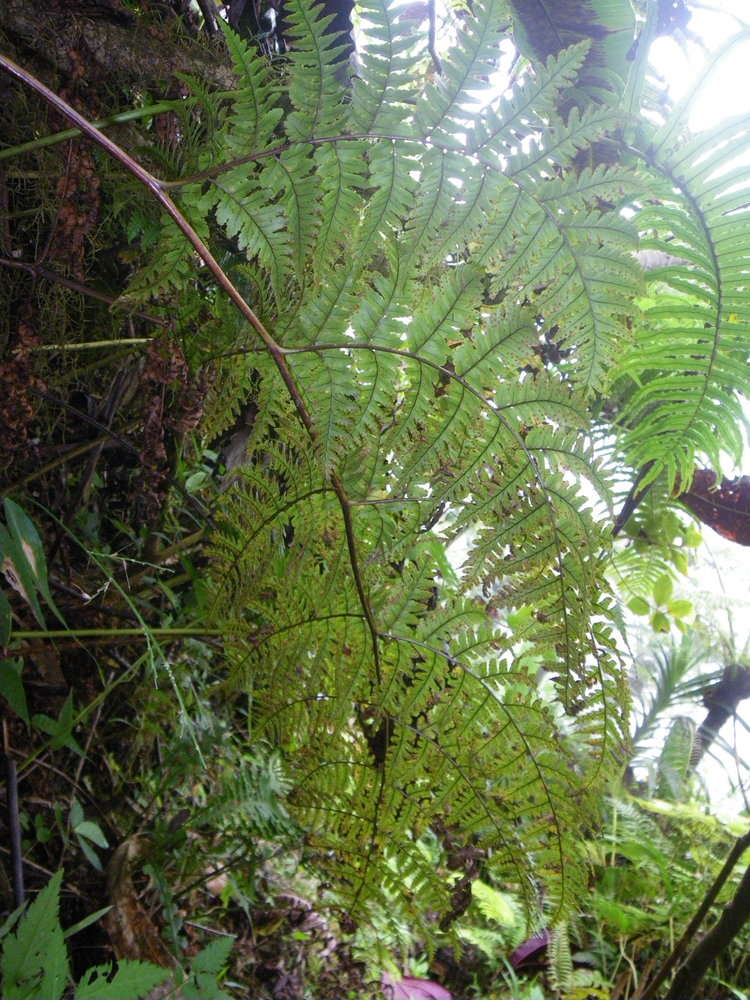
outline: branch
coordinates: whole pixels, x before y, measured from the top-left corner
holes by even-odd
[[[438,75],[442,76],[443,72],[442,63],[437,52],[436,43],[437,34],[436,21],[436,4],[435,0],[428,0],[429,24],[428,47],[435,68]]]
[[[644,488],[640,488],[640,483],[652,468],[654,461],[649,461],[639,470],[629,493],[625,500],[613,526],[612,537],[615,538],[621,533],[629,519],[646,496],[653,485],[652,479]]]

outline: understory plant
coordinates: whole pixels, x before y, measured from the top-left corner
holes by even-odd
[[[103,915],[99,913],[64,932],[60,924],[58,910],[62,872],[57,872],[24,913],[17,909],[0,928],[0,966],[2,994],[6,1000],[61,1000],[69,984],[70,973],[65,938]],[[182,996],[196,1000],[228,1000],[228,995],[218,984],[217,976],[224,966],[233,941],[231,936],[217,938],[193,959],[189,973],[174,972],[148,962],[122,960],[114,970],[111,964],[89,968],[75,987],[74,1000],[135,1000],[148,994],[160,985],[176,979]]]

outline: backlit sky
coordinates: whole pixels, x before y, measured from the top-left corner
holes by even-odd
[[[711,76],[697,96],[690,119],[693,128],[700,129],[712,125],[721,118],[744,113],[750,115],[750,0],[708,0],[714,9],[691,6],[692,14],[687,31],[697,40],[680,44],[668,35],[658,39],[652,45],[651,64],[668,86],[671,96],[678,99],[685,95],[698,76],[707,56],[706,50],[714,51],[746,26],[747,38],[734,49]]]

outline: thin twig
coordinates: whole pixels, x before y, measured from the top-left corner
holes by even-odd
[[[150,106],[132,109],[116,113],[106,118],[97,120],[93,123],[98,129],[154,116],[171,111],[177,111],[189,106],[200,99],[196,97],[187,97],[179,99],[162,101]],[[79,137],[82,131],[77,128],[70,128],[11,147],[0,150],[0,160],[14,157],[31,152]],[[224,96],[229,92],[221,92],[216,97]]]
[[[7,728],[4,720],[3,731],[4,754],[6,765],[6,794],[8,825],[10,834],[13,887],[16,908],[22,906],[25,901],[25,894],[23,868],[23,855],[18,800],[18,776],[15,762],[10,755],[7,743]]]
[[[148,565],[130,578],[129,583],[130,592],[137,590],[142,580],[153,570],[160,570],[162,564],[175,555],[188,549],[200,543],[205,534],[206,528],[201,528],[157,552],[150,559]]]
[[[139,454],[138,448],[103,423],[64,400],[46,391],[28,387],[29,392],[49,402],[66,410],[98,430],[104,435],[119,443],[124,448],[133,454]]]
[[[25,859],[25,865],[51,878],[55,875],[52,871],[34,862],[29,859]],[[75,886],[71,883],[65,883],[65,889],[79,898],[84,899],[86,898],[82,892]],[[10,850],[0,845],[0,853],[10,855]]]
[[[74,778],[72,780],[73,788],[78,789],[83,769],[87,761],[89,752],[104,706],[104,702],[100,702],[96,707],[94,717],[87,733],[87,737],[83,748],[83,752],[78,761]],[[70,842],[68,835],[63,840],[63,844],[57,868],[62,868]],[[76,795],[72,794],[69,799],[66,832],[69,836],[71,827],[71,810]],[[113,669],[106,683],[108,688],[117,673]]]

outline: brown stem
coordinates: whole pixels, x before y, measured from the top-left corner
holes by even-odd
[[[270,148],[235,158],[175,180],[162,182],[162,190],[173,189],[215,178],[237,167],[266,158],[275,157],[299,144],[300,140],[296,141],[292,140],[284,142]],[[406,136],[397,134],[344,133],[333,136],[321,137],[309,137],[302,141],[304,145],[319,146],[338,142],[381,139],[386,140],[412,142],[417,141]]]

